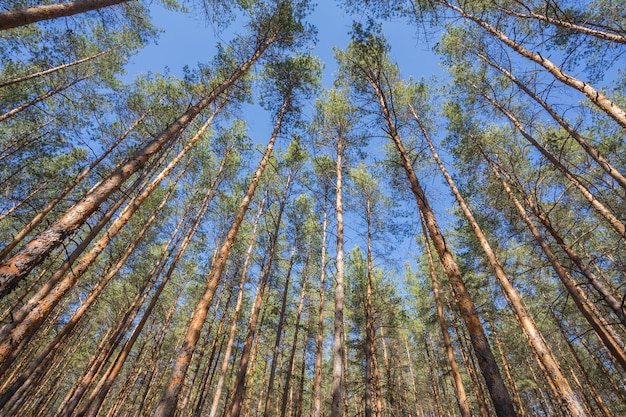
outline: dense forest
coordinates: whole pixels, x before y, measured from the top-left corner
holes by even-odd
[[[67,1],[3,0],[0,7],[0,416],[180,417],[585,416],[626,416],[626,57],[626,1],[610,0],[339,0],[335,6],[346,15],[347,41],[322,58],[313,53],[319,34],[312,13],[332,2],[300,0],[82,0]],[[213,38],[193,41],[211,45],[214,56],[205,63],[188,62],[180,74],[153,67],[131,77],[125,73],[134,56],[157,42],[161,30],[150,15],[154,8],[190,16],[210,28]],[[437,77],[405,71],[394,59],[392,42],[385,32],[391,23],[407,27],[406,44],[432,49],[443,70]],[[332,81],[322,81],[327,57],[333,59]],[[251,120],[270,129],[250,129]]]

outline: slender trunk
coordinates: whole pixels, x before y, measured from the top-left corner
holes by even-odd
[[[467,327],[478,362],[492,399],[498,417],[508,417],[516,415],[513,404],[498,367],[473,301],[467,289],[459,268],[452,254],[445,241],[429,203],[416,175],[411,162],[393,121],[386,97],[379,85],[373,83],[387,126],[389,135],[396,147],[403,166],[420,211],[423,214],[428,231],[439,256],[440,261],[453,289],[455,299]]]
[[[332,384],[331,388],[332,394],[331,410],[330,417],[343,417],[345,413],[344,397],[345,369],[344,356],[345,352],[344,337],[344,251],[342,190],[343,158],[344,145],[343,141],[342,132],[338,132],[337,139],[336,182],[336,203],[335,207],[336,211],[337,232],[336,243],[336,271],[334,323],[333,344],[333,365]]]
[[[288,415],[291,416],[291,381],[295,366],[295,355],[298,342],[300,322],[302,317],[306,295],[308,272],[309,260],[311,251],[309,246],[303,271],[301,278],[301,294],[296,316],[296,322],[294,326],[294,335],[291,344],[292,347],[287,368],[287,373],[285,377],[285,384],[283,388],[283,393],[281,401],[280,417],[286,417],[287,413],[287,402],[290,406],[290,411]]]
[[[279,132],[290,101],[291,96],[287,95],[284,100],[277,119],[272,135],[257,169],[245,195],[241,202],[222,245],[215,263],[211,267],[204,293],[198,303],[191,319],[182,345],[178,353],[164,393],[156,411],[154,417],[169,417],[175,410],[178,396],[182,387],[183,381],[207,314],[209,308],[212,302],[217,287],[221,279],[231,249],[234,244],[237,234],[262,175],[271,155],[276,138]],[[261,48],[255,56],[259,56],[262,51],[268,47],[266,42],[265,47]]]
[[[12,117],[21,112],[50,97],[67,89],[80,82],[84,80],[89,77],[82,77],[67,83],[59,87],[53,89],[35,98],[30,101],[11,110],[1,115],[0,116],[0,122]]]
[[[186,216],[183,216],[175,229],[171,234],[169,240],[165,244],[159,259],[149,273],[124,313],[114,321],[115,327],[111,329],[109,333],[103,337],[101,342],[96,350],[97,354],[93,356],[80,378],[76,382],[59,406],[55,415],[57,417],[67,417],[71,416],[82,397],[100,371],[106,363],[114,348],[121,342],[121,338],[129,329],[145,296],[147,290],[153,286],[157,278],[165,267],[170,253],[166,248],[175,248],[178,244],[176,237],[181,229],[186,225]]]
[[[202,222],[214,195],[214,190],[212,185],[205,195],[193,223],[189,229],[177,252],[174,256],[166,273],[152,295],[152,297],[141,318],[133,330],[129,338],[124,345],[117,357],[93,391],[91,395],[81,411],[78,412],[79,416],[95,417],[107,394],[113,383],[121,371],[125,361],[135,343],[143,329],[162,292],[173,274],[175,269]]]
[[[474,22],[485,29],[485,30],[525,58],[543,67],[549,72],[558,80],[571,87],[579,91],[589,98],[593,103],[618,123],[622,127],[626,128],[626,113],[616,103],[612,101],[601,92],[588,83],[573,77],[565,72],[559,67],[539,54],[529,51],[520,44],[509,38],[502,32],[493,26],[474,15],[468,13],[463,9],[450,3],[446,0],[439,0],[443,5],[454,10],[462,16]]]
[[[518,79],[509,71],[489,58],[486,54],[479,52],[472,52],[477,56],[494,68],[503,74],[512,81],[523,91],[530,97],[543,107],[550,115],[586,152],[599,166],[619,184],[622,188],[626,189],[626,177],[623,175],[614,167],[572,126],[560,115],[544,100],[540,96],[534,92],[523,82]]]
[[[324,323],[324,309],[325,287],[326,242],[327,228],[327,208],[326,203],[327,191],[326,186],[324,190],[323,203],[322,238],[322,243],[320,263],[320,298],[318,310],[315,362],[314,368],[313,399],[313,404],[312,417],[321,417],[322,397],[321,393],[322,383],[322,363]]]
[[[264,417],[269,417],[271,413],[270,407],[270,403],[273,397],[273,390],[276,370],[280,348],[282,335],[285,322],[285,316],[291,275],[295,261],[296,252],[298,241],[298,230],[296,230],[293,237],[292,249],[289,260],[289,263],[285,278],[285,282],[282,291],[283,291],[281,305],[281,309],[279,315],[279,321],[276,330],[276,334],[275,341],[271,358],[271,363],[268,383],[267,384],[267,393],[264,408]]]
[[[421,130],[433,156],[439,168],[446,180],[473,231],[476,236],[506,298],[523,330],[526,337],[545,376],[549,380],[554,395],[560,398],[560,403],[564,413],[573,416],[584,416],[585,413],[574,392],[563,375],[558,364],[539,330],[518,293],[513,287],[500,262],[455,184],[452,178],[447,171],[435,149],[427,131],[421,122],[415,110],[411,107],[413,115]]]
[[[388,353],[384,330],[384,328],[381,324],[379,327],[381,336],[380,339],[382,344],[383,352],[383,359],[384,363],[387,382],[387,397],[389,405],[389,411],[393,416],[396,411],[396,404],[395,397],[394,393],[395,389],[391,372],[391,366]]]
[[[626,312],[622,301],[618,300],[604,285],[593,272],[585,264],[578,254],[574,251],[572,247],[566,243],[558,232],[553,227],[549,219],[532,200],[528,196],[524,196],[524,200],[532,212],[567,255],[572,262],[576,265],[589,284],[595,289],[605,303],[611,310],[623,325],[626,326]]]
[[[174,190],[177,180],[173,183],[157,208],[138,233],[137,236],[111,270],[103,276],[93,288],[87,297],[83,302],[74,312],[65,325],[38,355],[31,363],[27,370],[21,375],[3,395],[4,397],[9,392],[19,389],[16,393],[24,397],[24,393],[35,380],[46,372],[47,368],[54,358],[57,352],[60,347],[72,333],[83,318],[88,310],[95,302],[106,286],[119,271],[138,245],[142,240],[150,226],[156,219],[158,215],[169,199]]]
[[[596,332],[605,346],[618,362],[622,368],[626,370],[626,352],[621,341],[615,333],[611,331],[610,326],[589,300],[586,295],[577,285],[565,268],[560,262],[538,230],[533,221],[530,219],[525,210],[509,186],[501,172],[496,167],[493,161],[485,154],[483,149],[479,145],[479,150],[483,155],[490,167],[496,177],[500,182],[536,241],[549,261],[557,275],[566,288],[578,308],[591,326]]]
[[[211,116],[184,148],[179,153],[139,195],[132,199],[105,233],[96,243],[92,249],[75,265],[70,269],[71,262],[64,268],[59,270],[51,277],[46,285],[40,289],[37,296],[33,297],[18,313],[9,337],[4,339],[9,341],[0,343],[0,360],[4,360],[1,354],[4,350],[5,344],[9,343],[12,351],[11,356],[18,355],[15,346],[29,339],[40,324],[59,301],[70,290],[127,223],[143,203],[179,162],[193,147],[212,122],[217,113],[222,107],[221,105]],[[211,186],[211,191],[218,184],[227,159],[226,154],[222,160],[218,172]],[[69,273],[64,279],[60,280],[63,275],[69,269]],[[91,233],[97,232],[97,228],[94,228]],[[3,328],[2,335],[6,334]],[[89,240],[85,239],[83,244]]]
[[[209,417],[216,417],[226,375],[229,365],[236,334],[237,324],[243,298],[244,286],[246,279],[247,269],[252,255],[258,226],[263,210],[265,199],[260,204],[250,237],[250,241],[246,253],[241,273],[241,279],[239,285],[239,290],[234,312],[231,318],[232,322],[230,330],[229,337],[224,355],[223,354],[222,364],[217,384],[213,392],[213,400],[209,414]],[[200,402],[193,416],[199,417],[201,414]]]
[[[373,263],[372,242],[371,219],[372,210],[370,197],[366,197],[366,212],[367,234],[367,266],[365,316],[366,320],[366,340],[365,347],[366,369],[365,392],[365,416],[370,417],[372,414],[372,403],[375,403],[375,417],[381,417],[382,408],[380,404],[380,386],[376,384],[376,381],[373,376],[373,358],[376,354],[375,347],[375,327],[373,315],[372,299]]]
[[[599,39],[617,43],[626,44],[626,37],[617,33],[613,33],[578,24],[569,20],[564,20],[537,13],[521,1],[517,2],[528,11],[525,13],[518,12],[504,7],[498,6],[498,9],[509,15],[517,17],[526,20],[533,19],[551,24],[565,29],[569,31],[576,32],[580,34],[592,36]]]
[[[586,385],[591,391],[591,396],[604,417],[613,417],[613,415],[604,402],[596,387],[596,385],[583,365],[581,360],[565,330],[551,308],[550,310],[551,314],[558,325],[559,331],[563,337],[570,353],[576,363],[578,370],[582,375],[586,383]]]
[[[130,0],[76,0],[68,2],[36,6],[8,11],[0,13],[0,30],[4,30],[23,26],[41,21],[70,16],[89,11],[111,6],[129,1]]]
[[[430,244],[422,215],[422,226],[424,237],[424,243],[426,251],[436,307],[437,315],[443,339],[445,351],[450,365],[455,391],[455,397],[460,413],[462,417],[470,417],[471,413],[469,400],[467,396],[458,364],[455,357],[449,332],[443,309],[443,305],[440,297],[438,280],[433,258],[431,253]]]
[[[61,280],[88,245],[100,232],[127,198],[125,193],[114,205],[108,208],[104,215],[90,231],[86,237],[69,255],[59,268],[48,280],[13,316],[14,321],[6,324],[0,329],[0,374],[1,376],[28,345],[30,341],[47,317],[71,288],[72,279],[75,275],[70,273],[69,279]],[[139,184],[141,177],[133,184],[133,188]]]
[[[404,340],[405,344],[405,350],[407,357],[407,365],[409,370],[409,374],[411,382],[411,388],[413,395],[413,399],[415,407],[416,415],[417,416],[421,415],[420,411],[419,406],[418,394],[414,372],[413,367],[413,361],[409,349],[408,338],[405,336]],[[382,416],[382,412],[378,411],[378,416]]]
[[[450,303],[447,303],[448,311],[452,312],[452,327],[454,331],[459,348],[458,350],[460,354],[472,384],[471,384],[474,396],[478,405],[480,414],[483,417],[489,417],[487,401],[485,397],[484,390],[480,380],[476,373],[477,370],[469,352],[463,341],[464,336],[457,326],[456,320],[452,311]]]
[[[494,341],[502,362],[505,372],[508,381],[512,391],[514,401],[516,401],[517,409],[521,417],[527,417],[526,408],[525,410],[524,403],[520,396],[517,386],[513,377],[512,370],[510,366],[495,328],[493,321],[489,317],[489,322]]]
[[[58,66],[19,77],[0,82],[0,88],[5,87],[10,85],[46,75],[84,63],[90,61],[110,52],[112,50],[107,50],[92,55],[69,63],[63,64]],[[0,12],[0,23],[2,18]]]
[[[15,203],[12,207],[8,209],[0,215],[0,222],[6,218],[10,216],[29,200],[35,195],[45,188],[49,185],[49,181],[44,181],[46,182],[41,183],[38,187],[32,190],[27,196],[23,198],[18,202]]]
[[[250,353],[256,332],[258,318],[262,303],[265,289],[270,276],[281,225],[282,216],[289,193],[289,189],[291,181],[291,175],[287,180],[287,185],[279,207],[277,216],[275,222],[275,227],[271,239],[267,260],[262,270],[260,280],[258,284],[251,312],[242,354],[234,386],[234,392],[229,406],[226,413],[226,417],[239,417],[241,413],[244,396],[246,388],[246,380],[250,363]]]
[[[297,393],[295,416],[293,412],[292,413],[293,408],[292,399],[290,393],[289,406],[289,411],[287,415],[297,417],[302,417],[303,409],[304,386],[305,382],[305,374],[307,367],[307,335],[309,334],[310,324],[310,310],[311,309],[307,308],[306,313],[306,318],[307,326],[304,332],[304,338],[302,346],[302,358],[300,366],[299,384]]]
[[[493,98],[483,93],[481,93],[494,107],[504,114],[524,137],[565,176],[574,187],[577,188],[584,197],[592,206],[610,225],[622,238],[626,238],[626,225],[607,207],[596,198],[581,181],[566,168],[559,160],[540,144],[526,131],[521,123],[516,117]]]
[[[436,416],[443,416],[441,400],[439,392],[439,386],[440,384],[438,374],[438,372],[436,377],[433,368],[436,368],[438,371],[438,367],[435,363],[435,360],[431,357],[430,350],[428,344],[428,338],[426,332],[424,332],[424,350],[426,355],[426,359],[428,364],[428,374],[429,378],[434,401],[435,403]]]
[[[54,209],[60,201],[61,201],[103,160],[144,120],[147,115],[146,113],[138,119],[104,152],[75,178],[28,223],[26,224],[0,252],[0,260],[3,260],[28,234],[38,226],[48,213]]]
[[[15,287],[33,268],[44,260],[52,250],[59,246],[67,236],[82,225],[101,205],[114,192],[131,176],[142,168],[151,157],[166,147],[173,145],[179,135],[194,119],[203,110],[234,84],[246,72],[271,44],[276,41],[278,37],[274,35],[261,44],[249,59],[242,64],[221,84],[192,106],[173,123],[131,156],[128,160],[120,165],[88,192],[84,198],[67,210],[61,217],[22,248],[7,261],[0,266],[0,298],[12,291]]]

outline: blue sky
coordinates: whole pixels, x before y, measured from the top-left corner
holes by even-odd
[[[150,45],[132,58],[128,66],[126,80],[131,81],[140,73],[148,71],[163,72],[167,66],[173,75],[182,75],[182,70],[185,65],[195,68],[196,64],[210,62],[215,53],[215,46],[218,41],[228,42],[228,32],[222,37],[216,34],[212,27],[208,26],[204,18],[195,16],[191,13],[187,14],[165,10],[156,2],[150,7],[154,25],[163,30],[157,44]],[[430,51],[436,40],[424,42],[423,35],[418,43],[415,27],[408,26],[404,20],[384,23],[384,32],[391,46],[391,58],[398,63],[403,78],[428,79],[434,75],[442,76],[444,72],[439,64],[439,58]],[[333,55],[333,47],[345,48],[350,40],[349,34],[353,20],[358,19],[346,13],[338,7],[334,1],[321,0],[308,20],[318,28],[318,41],[313,51],[325,65],[323,84],[327,87],[332,86],[335,71],[337,67]],[[272,129],[272,119],[257,107],[245,112],[250,136],[255,143],[266,144]],[[440,192],[442,185],[436,175],[423,179],[423,185],[428,189],[437,189],[431,196],[433,205],[444,223],[446,218],[445,209],[450,203],[451,198],[447,191]],[[394,254],[400,263],[411,258],[411,253],[415,251],[415,241],[411,238],[401,244],[402,249]],[[368,153],[382,153],[382,146],[387,142],[379,137],[371,142]],[[351,230],[347,230],[347,251],[355,244],[360,243]],[[413,218],[408,220],[417,225],[417,210],[410,210],[413,214]],[[287,146],[279,141],[278,147]],[[236,31],[237,27],[231,27],[230,31]],[[312,113],[305,108],[304,113]],[[382,132],[372,132],[379,136]],[[257,162],[251,161],[252,166]]]
[[[136,74],[146,71],[163,71],[168,66],[173,74],[180,75],[185,64],[192,67],[199,62],[209,62],[214,55],[216,42],[221,41],[227,42],[228,38],[218,36],[202,17],[163,9],[159,3],[154,2],[151,9],[154,24],[163,30],[157,44],[151,44],[130,60],[131,64],[127,67],[128,79],[133,79]],[[399,65],[404,77],[413,76],[414,78],[429,77],[434,74],[441,74],[438,57],[429,50],[435,41],[426,44],[417,40],[415,28],[409,26],[401,20],[384,24],[384,31],[392,47],[391,52],[392,57]],[[315,9],[309,19],[318,29],[318,41],[313,51],[326,65],[324,76],[324,83],[327,87],[332,84],[333,72],[336,67],[333,57],[332,47],[344,48],[349,41],[349,32],[355,17],[349,15],[339,8],[334,1],[323,0]]]

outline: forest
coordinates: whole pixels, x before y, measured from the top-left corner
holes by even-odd
[[[109,417],[227,417],[626,416],[626,2],[622,0],[345,0],[313,2],[309,0],[5,0],[0,5],[0,416]],[[185,61],[183,71],[143,67],[137,74],[126,71],[171,28],[153,23],[156,9],[168,16],[185,16],[207,28],[207,39],[190,40],[190,46],[212,51],[207,62]],[[323,13],[342,13],[347,41],[317,55],[314,48],[328,26]],[[438,60],[440,73],[415,72],[425,48]],[[401,43],[392,28],[403,27]]]

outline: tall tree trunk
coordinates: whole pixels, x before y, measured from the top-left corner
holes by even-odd
[[[486,54],[479,52],[471,51],[477,56],[491,66],[496,69],[512,81],[523,91],[530,97],[543,107],[556,122],[565,130],[607,174],[611,176],[622,188],[626,189],[626,177],[623,175],[604,158],[595,147],[591,144],[553,108],[537,94],[530,89],[526,84],[518,79],[509,71],[489,58]]]
[[[581,92],[588,98],[598,107],[624,128],[626,128],[626,113],[619,106],[590,84],[582,81],[564,72],[561,68],[539,54],[530,51],[506,36],[503,32],[476,16],[469,13],[464,9],[453,4],[446,0],[437,0],[444,5],[454,10],[462,16],[474,22],[485,29],[490,34],[515,51],[525,58],[543,67],[549,72],[558,80],[567,85]]]
[[[126,194],[109,208],[89,232],[85,238],[69,255],[60,267],[18,311],[13,314],[13,322],[8,323],[0,328],[0,375],[4,374],[9,367],[28,345],[33,336],[70,288],[66,285],[68,280],[59,281],[65,274],[91,241],[95,238],[121,206],[127,197]],[[133,185],[133,189],[139,185],[141,178],[138,178]],[[54,286],[60,282],[61,285]]]
[[[55,417],[70,417],[85,393],[107,361],[121,341],[122,336],[129,330],[147,293],[155,284],[156,280],[165,267],[170,253],[167,249],[170,248],[174,249],[179,243],[176,238],[180,230],[187,224],[185,214],[179,222],[177,226],[171,234],[169,239],[164,245],[159,259],[147,275],[145,280],[124,312],[118,316],[114,322],[115,326],[103,337],[96,350],[97,354],[92,357],[81,376],[72,387],[57,409]]]
[[[271,44],[277,40],[277,36],[273,35],[260,44],[250,58],[239,66],[225,81],[192,106],[173,123],[131,156],[127,161],[121,164],[95,186],[77,203],[68,209],[61,217],[22,248],[7,261],[0,265],[0,297],[4,296],[13,290],[18,283],[37,265],[43,261],[50,253],[54,249],[60,245],[66,237],[83,224],[100,206],[114,192],[131,176],[142,168],[150,158],[164,148],[172,145],[177,139],[179,134],[194,120],[197,115],[234,84],[249,69]]]
[[[380,331],[380,338],[383,350],[383,359],[385,368],[385,372],[387,381],[387,397],[389,409],[389,414],[390,412],[393,416],[396,412],[396,402],[394,393],[395,389],[394,383],[391,372],[391,367],[385,336],[384,328],[381,323],[379,327]]]
[[[0,30],[4,30],[23,26],[41,21],[70,16],[89,11],[111,6],[129,1],[130,0],[75,0],[75,1],[35,6],[7,11],[0,13]]]
[[[323,200],[322,240],[320,263],[320,276],[319,283],[320,287],[319,294],[320,297],[318,311],[316,343],[315,360],[314,370],[313,393],[312,392],[313,402],[312,417],[321,417],[322,413],[322,397],[321,393],[322,385],[322,356],[323,350],[324,316],[325,286],[326,247],[327,227],[328,226],[326,201],[327,193],[327,189],[325,186]]]
[[[300,322],[302,317],[306,295],[309,263],[311,250],[309,243],[304,268],[301,274],[301,292],[300,299],[296,315],[296,321],[294,325],[294,335],[291,344],[292,348],[287,366],[287,373],[285,377],[285,382],[281,402],[280,417],[286,417],[287,413],[287,403],[291,404],[291,381],[295,366],[295,357],[299,334]],[[305,352],[306,350],[306,332],[305,334]],[[292,415],[290,406],[289,416]]]
[[[454,195],[468,222],[472,228],[494,274],[526,337],[545,376],[548,380],[555,396],[560,399],[559,403],[565,414],[573,416],[584,416],[585,413],[576,395],[563,375],[558,364],[539,330],[518,293],[513,287],[500,262],[479,225],[438,155],[427,131],[421,122],[414,108],[410,106],[411,111],[423,135],[438,166]]]
[[[284,325],[290,281],[293,268],[295,261],[296,251],[298,243],[298,230],[296,230],[294,234],[292,245],[292,250],[290,255],[288,267],[285,278],[285,282],[282,291],[281,309],[279,315],[279,321],[276,330],[276,334],[275,341],[271,358],[271,363],[268,383],[267,384],[267,393],[264,406],[264,417],[268,417],[272,414],[270,408],[270,403],[273,398],[273,392],[275,377]]]
[[[35,98],[30,101],[11,110],[1,115],[0,116],[0,122],[12,117],[21,112],[50,97],[63,91],[88,78],[89,77],[85,76],[72,81],[51,90]]]
[[[197,305],[187,329],[183,343],[178,353],[164,393],[156,411],[154,417],[169,417],[175,410],[178,396],[194,350],[202,329],[209,308],[213,300],[214,295],[221,278],[232,247],[251,201],[272,153],[274,145],[290,102],[289,93],[284,99],[268,145],[245,195],[242,200],[220,249],[217,259],[211,267],[204,292]],[[265,47],[258,51],[261,52],[268,47],[269,43],[264,43]],[[261,55],[258,52],[255,56]]]
[[[594,401],[604,417],[613,417],[613,415],[606,405],[597,389],[596,385],[583,365],[582,362],[571,341],[557,316],[552,308],[550,308],[551,314],[558,326],[560,332],[566,344],[571,355],[574,359],[578,370],[582,375],[586,383],[586,386],[590,389],[590,393]]]
[[[489,391],[496,412],[499,417],[508,417],[516,415],[512,401],[503,380],[475,306],[473,301],[467,289],[459,268],[452,254],[445,241],[429,203],[416,175],[410,159],[393,121],[386,97],[378,84],[372,84],[378,98],[383,115],[387,125],[387,132],[395,145],[399,156],[417,203],[419,210],[423,214],[428,231],[439,256],[440,261],[453,289],[455,299],[467,327],[478,362]]]
[[[16,315],[16,319],[13,324],[10,336],[4,339],[13,344],[11,357],[17,355],[16,345],[22,345],[30,339],[40,324],[59,301],[76,283],[79,279],[95,261],[113,239],[128,222],[132,216],[162,181],[195,144],[210,125],[221,105],[209,118],[197,133],[181,151],[139,195],[132,199],[105,233],[89,252],[75,265],[66,262],[65,268],[59,269],[30,301],[24,305]],[[227,155],[224,155],[217,174],[210,188],[211,193],[221,179],[221,174],[225,166]],[[0,353],[4,351],[5,341],[0,343]],[[59,280],[68,269],[69,273],[64,279]],[[114,275],[109,274],[109,281]],[[92,234],[98,230],[94,227]],[[95,296],[90,302],[95,302]],[[2,332],[3,336],[5,332],[3,328]],[[83,243],[89,241],[85,239]],[[108,279],[104,284],[108,284]]]
[[[58,65],[58,66],[19,77],[0,82],[0,88],[8,86],[17,83],[40,77],[46,75],[65,69],[93,60],[101,56],[111,52],[110,48],[109,50],[103,51],[97,53],[81,59],[79,59],[69,63]],[[0,12],[0,22],[2,20]]]
[[[171,278],[178,263],[183,256],[188,246],[191,242],[203,220],[205,214],[208,209],[214,195],[214,190],[211,186],[207,191],[202,202],[191,227],[186,232],[186,236],[180,245],[159,285],[155,288],[152,297],[141,318],[135,326],[131,334],[118,355],[95,388],[88,400],[85,404],[83,410],[77,414],[81,417],[95,417],[107,394],[113,383],[121,371],[125,361],[134,345],[141,333],[161,294]]]
[[[0,261],[4,259],[28,234],[38,226],[48,213],[54,209],[83,179],[87,177],[89,173],[117,147],[145,118],[148,115],[145,113],[133,123],[122,135],[121,134],[113,144],[77,176],[52,200],[24,226],[0,252]]]
[[[424,244],[427,256],[430,276],[431,278],[438,320],[443,339],[445,351],[450,365],[456,400],[460,413],[462,417],[470,417],[471,413],[469,400],[467,396],[458,364],[455,357],[450,336],[448,329],[448,325],[446,321],[439,291],[439,285],[431,250],[427,232],[422,215],[421,215],[422,224],[422,228],[424,236]]]
[[[591,205],[609,224],[621,238],[626,238],[626,225],[607,207],[594,196],[583,183],[564,166],[559,160],[540,144],[536,140],[536,139],[525,130],[521,122],[508,110],[493,98],[481,92],[482,96],[491,103],[494,107],[505,115],[522,135],[526,139],[564,175],[567,179],[583,196]]]
[[[566,254],[571,261],[576,265],[578,269],[587,280],[588,283],[593,287],[604,302],[611,310],[622,324],[626,327],[626,312],[622,301],[618,300],[612,293],[588,267],[570,245],[565,242],[563,238],[552,225],[551,221],[541,210],[539,206],[532,201],[528,195],[524,195],[523,198],[527,206],[534,215],[540,222]]]
[[[587,25],[582,25],[572,21],[566,17],[567,20],[561,19],[538,13],[528,5],[522,2],[515,2],[519,5],[526,9],[526,13],[522,13],[499,5],[497,8],[507,14],[513,16],[526,20],[533,19],[548,23],[574,32],[595,37],[599,39],[617,43],[626,44],[626,37],[618,33],[613,33],[609,30],[599,30],[589,26],[593,25],[593,22]]]
[[[18,390],[15,395],[24,396],[27,391],[37,378],[41,377],[47,370],[60,347],[72,333],[105,288],[109,282],[113,279],[142,240],[149,228],[155,220],[173,192],[178,178],[172,184],[159,205],[138,233],[135,239],[129,246],[111,270],[102,276],[82,303],[74,312],[65,325],[36,357],[26,371],[13,383],[9,389],[2,394],[3,397],[12,391]]]
[[[374,269],[373,264],[371,220],[372,210],[370,198],[366,197],[367,249],[367,266],[366,289],[365,317],[366,319],[366,340],[365,347],[366,369],[365,392],[365,417],[371,417],[373,408],[375,411],[375,417],[381,417],[382,408],[380,403],[381,399],[380,387],[378,384],[378,380],[374,378],[373,367],[373,359],[376,354],[375,343],[375,328],[372,303],[372,285]]]
[[[330,417],[343,417],[345,413],[344,397],[345,371],[344,354],[345,356],[344,331],[344,258],[343,213],[342,190],[343,181],[342,177],[343,171],[343,158],[344,146],[342,132],[338,132],[336,149],[337,153],[336,168],[336,202],[335,206],[337,227],[336,248],[337,253],[336,258],[334,328],[333,339],[333,368],[331,392],[332,392],[331,408]]]
[[[222,359],[222,364],[216,387],[213,389],[213,400],[209,414],[209,417],[216,417],[226,374],[229,365],[236,334],[237,324],[243,298],[244,286],[247,276],[247,269],[252,255],[258,226],[263,211],[265,200],[262,200],[259,207],[254,223],[250,238],[249,245],[247,249],[242,268],[238,295],[235,306],[234,312],[231,318],[232,322],[225,352]],[[200,417],[201,413],[200,401],[193,416]]]
[[[232,399],[226,411],[226,417],[239,417],[241,413],[246,386],[246,380],[250,363],[250,354],[255,336],[257,327],[257,322],[263,299],[264,292],[272,271],[272,267],[281,226],[282,217],[287,199],[289,195],[289,190],[291,183],[291,175],[287,180],[287,184],[279,206],[272,235],[266,262],[262,269],[261,274],[254,299],[249,319],[248,327],[238,370],[234,385]]]
[[[589,300],[586,295],[577,285],[565,268],[560,262],[522,206],[520,202],[514,194],[504,176],[496,166],[494,162],[484,151],[478,144],[477,146],[493,172],[495,176],[500,182],[522,218],[527,227],[549,261],[557,275],[565,287],[575,303],[587,321],[596,332],[605,346],[622,367],[626,371],[626,353],[623,344],[617,335],[611,330],[610,326]]]

